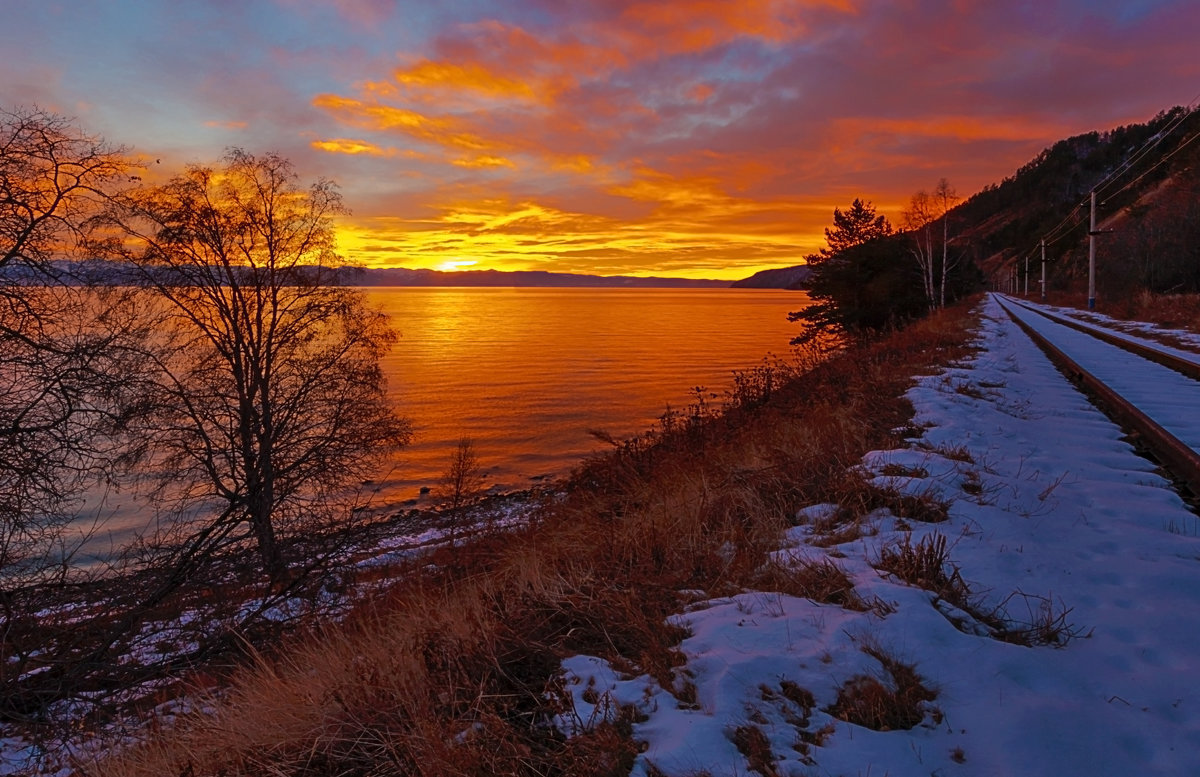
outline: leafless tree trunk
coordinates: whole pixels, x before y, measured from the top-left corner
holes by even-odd
[[[478,499],[483,489],[485,478],[472,439],[463,436],[459,441],[450,458],[447,469],[433,495],[444,502],[449,511],[448,538],[451,547],[455,547],[457,531],[464,520],[460,510]]]

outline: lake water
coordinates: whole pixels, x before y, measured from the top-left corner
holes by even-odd
[[[520,490],[567,472],[589,454],[607,447],[588,433],[600,429],[619,439],[649,429],[669,406],[682,409],[694,400],[694,386],[721,394],[732,386],[732,371],[758,366],[769,354],[786,358],[799,325],[787,321],[787,313],[809,304],[806,294],[796,291],[724,289],[584,289],[414,288],[366,288],[367,299],[388,313],[402,338],[384,362],[391,394],[416,427],[413,441],[363,495],[379,508],[418,500],[421,487],[436,485],[461,437],[470,437],[490,485],[502,490]],[[85,559],[109,559],[156,518],[152,506],[132,492],[107,493],[98,488],[87,494],[79,515],[81,533],[99,521],[99,532],[85,543]]]
[[[420,487],[436,483],[460,437],[470,437],[491,484],[503,489],[525,488],[549,476],[564,474],[586,455],[603,448],[588,432],[599,429],[619,438],[647,429],[669,407],[682,408],[693,400],[692,388],[702,386],[719,394],[732,386],[732,371],[757,366],[768,355],[786,356],[799,325],[787,321],[787,313],[809,304],[806,294],[797,291],[734,289],[617,289],[367,288],[368,299],[388,313],[403,337],[385,362],[391,392],[415,427],[414,443],[401,454],[392,472],[379,480],[380,498],[389,502],[416,498]]]

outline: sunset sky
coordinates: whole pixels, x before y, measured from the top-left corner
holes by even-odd
[[[740,279],[762,268],[795,264],[822,244],[833,207],[863,196],[895,219],[910,194],[945,177],[965,196],[1004,178],[1050,143],[1071,134],[1145,120],[1173,105],[1190,103],[1200,91],[1200,3],[1190,0],[535,0],[516,2],[470,0],[4,0],[0,22],[0,107],[39,106],[73,117],[83,127],[178,172],[184,163],[215,161],[229,146],[284,153],[307,181],[320,175],[337,181],[353,214],[338,225],[342,254],[369,266],[531,270]]]

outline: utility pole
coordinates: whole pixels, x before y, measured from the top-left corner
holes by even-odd
[[[1045,241],[1043,238],[1041,241],[1041,299],[1044,304],[1047,298],[1046,277]]]
[[[1096,193],[1094,189],[1090,192],[1090,215],[1089,238],[1089,268],[1088,291],[1088,310],[1094,310],[1096,294],[1095,289],[1095,266],[1096,244]]]
[[[1024,297],[1028,298],[1029,264],[1029,255],[1027,254],[1024,259]]]

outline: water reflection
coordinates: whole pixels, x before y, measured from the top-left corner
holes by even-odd
[[[598,445],[588,431],[600,428],[620,438],[646,428],[669,406],[685,406],[695,385],[721,392],[731,384],[730,371],[756,365],[769,353],[785,355],[797,325],[787,322],[786,313],[808,303],[804,293],[791,291],[711,289],[696,290],[388,288],[367,290],[370,299],[390,313],[403,338],[385,362],[393,393],[416,426],[416,439],[382,483],[388,499],[410,498],[439,476],[460,436],[472,437],[492,483],[508,488],[527,487],[535,477],[562,473]]]

